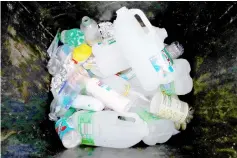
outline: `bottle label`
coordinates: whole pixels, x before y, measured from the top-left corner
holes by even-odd
[[[133,70],[130,70],[127,72],[119,75],[120,77],[126,80],[130,80],[131,79],[136,76],[135,75],[135,74]]]
[[[161,94],[163,95],[163,100],[161,104],[160,105],[157,115],[163,118],[172,120],[173,121],[183,123],[185,120],[188,113],[188,107],[186,103],[172,97],[165,94]]]
[[[158,59],[158,55],[152,57],[151,56],[150,61],[156,72],[159,72],[160,71],[159,60]]]
[[[172,83],[164,84],[160,85],[160,87],[161,91],[167,95],[171,95],[175,94],[175,91],[174,82],[170,82]]]
[[[81,144],[88,145],[95,145],[93,137],[93,132],[92,117],[95,112],[91,111],[89,111],[87,112],[81,113],[78,118],[78,123],[79,131],[82,137],[82,141]]]
[[[173,65],[173,61],[169,53],[165,47],[161,52],[162,52],[162,57],[165,62],[164,69],[165,70],[169,72],[174,72],[174,69],[172,65]]]
[[[144,109],[142,109],[137,112],[137,113],[141,119],[142,119],[146,122],[148,122],[154,120],[159,120],[160,118],[153,114],[148,112]]]
[[[107,85],[102,82],[103,81],[99,81],[98,80],[97,85],[104,89],[108,91],[110,91],[112,89]]]
[[[55,129],[59,136],[61,140],[63,140],[61,139],[65,136],[64,135],[73,130],[75,129],[70,125],[69,126],[69,122],[68,124],[65,118],[61,118],[61,119],[57,121],[55,125]]]

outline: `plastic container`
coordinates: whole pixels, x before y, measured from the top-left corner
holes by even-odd
[[[166,95],[159,91],[158,91],[152,99],[151,101],[150,108],[150,112],[162,118],[171,120],[175,122],[183,123],[188,115],[189,108],[187,103],[186,103],[174,98],[174,97]]]
[[[115,148],[128,148],[140,142],[144,136],[148,135],[148,129],[146,125],[143,120],[141,120],[137,114],[129,113],[124,114],[120,114],[114,111],[88,112],[90,111],[78,111],[71,116],[68,121],[73,123],[80,134],[82,139],[81,140],[81,144],[96,146]],[[121,120],[121,117],[130,117],[134,121]]]
[[[62,43],[67,44],[73,47],[76,47],[80,45],[85,42],[85,40],[84,33],[79,29],[74,28],[76,29],[65,30],[64,29],[61,33],[60,39]]]
[[[176,59],[177,58],[183,54],[184,50],[183,46],[176,41],[176,42],[171,43],[170,45],[166,45],[165,48],[169,53],[169,54],[172,59]]]
[[[99,30],[97,23],[92,19],[86,16],[85,15],[82,19],[81,26],[80,24],[80,29],[84,32],[85,36],[86,43],[90,45],[91,46],[96,43],[101,42],[102,38],[100,33]]]
[[[78,63],[82,63],[84,62],[91,56],[92,52],[92,48],[86,44],[84,43],[80,45],[73,49],[72,58],[72,59],[76,65]]]
[[[132,9],[128,10],[126,7],[122,7],[121,9],[117,10],[117,17],[115,21],[114,20],[115,36],[116,40],[121,49],[121,51],[131,67],[135,73],[141,84],[144,89],[150,91],[156,89],[160,83],[160,79],[162,76],[161,70],[161,66],[166,67],[164,66],[169,66],[167,62],[164,59],[161,52],[164,47],[164,44],[160,38],[156,35],[155,30],[152,26],[149,21],[141,10],[136,9]],[[139,23],[135,17],[135,15],[139,15],[148,30],[148,33],[146,33]]]
[[[193,87],[193,82],[192,78],[188,75],[180,78],[178,78],[174,81],[170,83],[166,84],[160,85],[160,90],[166,94],[169,95],[184,95],[190,92],[191,92],[191,91]]]
[[[93,54],[95,57],[96,63],[101,73],[105,76],[110,76],[115,74],[121,71],[128,69],[131,66],[129,66],[127,61],[122,54],[117,44],[115,39],[111,38],[112,39],[106,39],[102,42],[104,43],[98,43],[94,45],[93,44],[92,50]]]
[[[71,107],[75,108],[76,109],[80,109],[92,111],[102,111],[104,109],[105,105],[99,100],[93,97],[84,95],[78,95],[74,100]]]

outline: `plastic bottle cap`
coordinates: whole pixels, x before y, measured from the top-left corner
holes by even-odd
[[[84,43],[85,44],[82,44],[79,46],[75,48],[74,48],[72,56],[72,60],[76,63],[78,62],[82,62],[88,59],[92,53],[92,48],[88,45]]]

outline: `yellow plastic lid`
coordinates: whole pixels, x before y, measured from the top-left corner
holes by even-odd
[[[92,52],[92,48],[88,45],[84,43],[79,46],[74,48],[72,56],[72,60],[77,64],[78,62],[82,62],[86,60],[91,56]]]

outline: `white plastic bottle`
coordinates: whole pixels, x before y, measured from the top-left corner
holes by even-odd
[[[188,75],[186,76],[175,79],[176,80],[172,82],[167,84],[161,84],[160,86],[160,90],[166,94],[169,95],[184,95],[190,92],[191,92],[191,91],[193,87],[193,82],[192,78]]]
[[[106,39],[102,42],[104,43],[98,43],[94,45],[93,44],[92,50],[93,54],[95,57],[96,63],[101,73],[105,76],[110,76],[115,74],[119,72],[127,69],[130,67],[127,61],[122,54],[117,44],[115,39],[111,38],[112,39]]]
[[[184,102],[179,100],[172,96],[169,96],[165,94],[160,91],[158,91],[154,96],[151,101],[150,106],[150,112],[162,118],[171,120],[175,122],[183,123],[188,115],[189,108],[187,103]]]
[[[86,16],[85,15],[82,19],[82,24],[81,22],[80,29],[84,32],[85,36],[85,39],[87,43],[91,46],[94,44],[95,44],[101,41],[102,40],[97,23],[92,19]]]
[[[102,111],[98,112],[82,111],[78,111],[71,116],[68,121],[72,123],[79,132],[81,136],[81,144],[96,146],[115,148],[128,148],[140,142],[148,133],[148,129],[146,125],[143,120],[141,120],[137,114],[129,113],[124,114],[120,114],[114,111]],[[120,117],[130,117],[134,121],[121,120]]]
[[[105,104],[105,106],[115,111],[120,112],[126,112],[130,109],[131,105],[130,104],[130,100],[114,90],[106,84],[103,83],[103,82],[96,78],[90,78],[82,76],[77,76],[77,77],[80,81],[80,82],[84,84],[86,88],[86,93],[93,96],[101,101]]]
[[[82,95],[78,95],[74,100],[71,107],[75,108],[76,109],[80,109],[92,111],[102,111],[104,109],[105,105],[99,100],[91,96]]]

